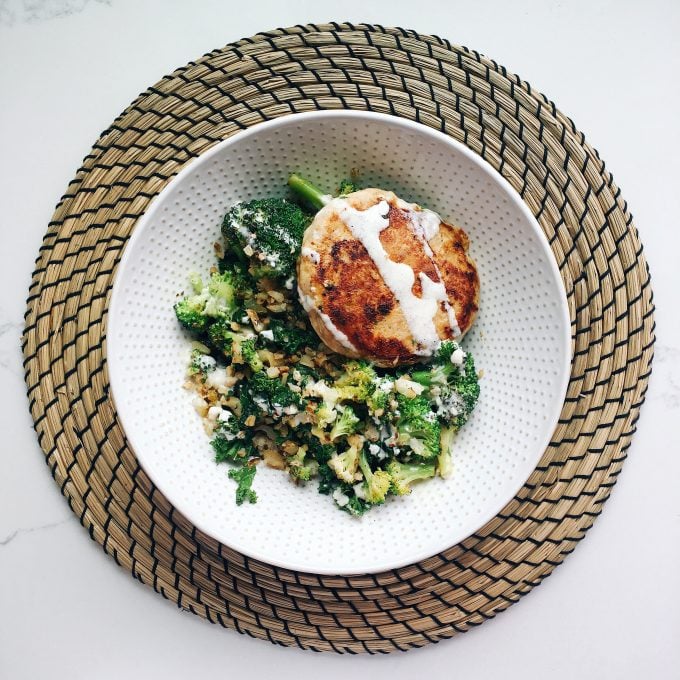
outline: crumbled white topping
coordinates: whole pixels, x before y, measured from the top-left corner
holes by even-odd
[[[207,416],[208,420],[215,422],[219,415],[222,410],[220,406],[212,406],[208,409]]]
[[[208,373],[215,369],[216,365],[216,360],[212,356],[205,354],[194,357],[193,361],[193,365],[201,372]]]
[[[386,377],[377,377],[372,380],[372,382],[376,387],[376,389],[383,392],[388,393],[392,391],[394,387],[394,381]]]
[[[447,419],[453,418],[459,415],[463,411],[464,405],[461,397],[456,392],[452,392],[449,396],[443,399],[439,396],[435,399],[435,403],[438,407],[438,415]]]
[[[339,397],[339,392],[334,388],[329,387],[323,380],[318,380],[320,381],[310,383],[306,389],[310,396],[316,396],[321,398],[328,405],[329,409],[334,407]]]
[[[458,366],[462,366],[466,356],[465,352],[459,347],[452,352],[450,359],[453,364]]]
[[[263,330],[265,331],[261,331],[260,335],[266,339],[270,341],[273,341],[273,331],[271,330]]]
[[[225,368],[218,367],[209,373],[206,379],[206,385],[214,388],[218,391],[225,391],[228,389],[228,385],[230,381],[228,378],[227,373]]]
[[[424,386],[416,382],[407,379],[402,376],[395,381],[394,385],[397,392],[407,397],[412,398],[421,394],[424,390]]]
[[[338,487],[333,492],[332,496],[334,500],[339,507],[343,507],[347,505],[349,501],[349,497],[344,493],[340,487]]]
[[[359,482],[359,483],[354,485],[353,488],[356,496],[362,500],[366,500],[366,491],[365,486],[363,482]]]
[[[414,453],[417,455],[423,456],[425,453],[425,446],[423,442],[417,438],[411,437],[409,440],[409,445]]]
[[[270,408],[266,399],[259,395],[254,395],[253,400],[258,409],[266,413]]]
[[[223,422],[228,422],[231,418],[232,420],[233,416],[231,412],[226,409],[222,408],[219,413],[217,417],[217,420]]]
[[[375,444],[369,444],[369,452],[379,460],[382,460],[388,457],[388,453],[379,446]]]

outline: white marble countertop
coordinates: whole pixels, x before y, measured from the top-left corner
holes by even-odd
[[[680,212],[679,46],[680,5],[673,0],[582,2],[538,1],[420,2],[400,7],[388,0],[337,2],[252,3],[106,0],[0,0],[0,431],[2,435],[0,489],[0,677],[9,679],[221,676],[346,678],[348,674],[390,678],[512,678],[546,676],[553,678],[680,678],[680,427],[680,316],[676,312],[680,284],[678,216]],[[175,68],[216,47],[266,28],[333,19],[395,24],[441,35],[491,56],[556,101],[604,156],[632,209],[651,268],[657,311],[656,358],[648,395],[626,464],[602,516],[572,556],[538,589],[502,615],[462,637],[420,650],[386,657],[340,657],[283,649],[218,628],[179,610],[123,571],[92,541],[69,510],[43,463],[27,408],[19,347],[25,301],[34,260],[55,204],[96,137],[137,94]]]

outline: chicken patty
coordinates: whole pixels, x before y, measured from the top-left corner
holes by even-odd
[[[415,362],[433,354],[442,339],[460,339],[470,327],[478,310],[479,280],[475,264],[468,255],[469,239],[462,229],[445,223],[433,212],[403,201],[392,192],[370,187],[333,200],[319,211],[305,233],[297,268],[300,299],[316,332],[329,348],[345,356],[368,359],[381,366]]]

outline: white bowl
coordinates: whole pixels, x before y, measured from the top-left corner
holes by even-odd
[[[154,200],[146,214],[139,220],[118,268],[108,318],[108,366],[115,405],[129,441],[145,471],[171,503],[203,532],[240,552],[272,564],[301,571],[329,574],[374,572],[402,566],[429,557],[461,541],[494,517],[523,485],[548,445],[562,406],[570,371],[570,326],[566,298],[556,263],[541,229],[516,192],[492,167],[463,145],[427,127],[392,116],[362,112],[330,111],[291,115],[252,127],[218,144],[185,167]],[[329,497],[318,494],[314,483],[296,488],[286,474],[259,465],[254,486],[260,498],[256,504],[237,507],[227,465],[215,465],[210,445],[183,385],[189,340],[174,318],[173,303],[186,286],[189,271],[206,272],[215,261],[212,249],[226,208],[235,201],[286,193],[286,177],[295,170],[330,192],[355,168],[363,185],[392,189],[402,197],[433,209],[468,232],[482,283],[479,317],[462,344],[472,351],[483,376],[478,407],[455,441],[453,477],[431,480],[416,487],[410,496],[395,498],[359,519],[338,510]]]

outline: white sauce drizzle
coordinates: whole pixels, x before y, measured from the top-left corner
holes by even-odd
[[[437,235],[442,221],[440,215],[428,209],[415,210],[415,206],[406,204],[407,207],[398,206],[410,212],[409,223],[414,234],[422,242],[425,253],[430,259],[439,279],[439,283],[435,283],[421,273],[421,284],[425,287],[424,278],[431,282],[433,286],[441,286],[441,290],[432,291],[439,295],[439,301],[443,302],[453,337],[458,337],[461,333],[454,310],[449,301],[441,273],[434,259],[434,254],[428,242]]]
[[[347,335],[340,330],[333,322],[328,315],[318,310],[312,298],[304,294],[298,285],[298,295],[301,303],[306,312],[310,314],[312,310],[315,310],[322,321],[324,325],[334,338],[344,347],[353,352],[357,352],[356,348],[349,339]]]
[[[387,286],[392,292],[399,303],[412,336],[418,347],[414,354],[428,356],[434,353],[441,342],[434,322],[444,286],[431,281],[428,277],[421,276],[422,296],[418,297],[411,291],[415,280],[415,273],[411,267],[403,263],[397,263],[390,259],[380,240],[380,233],[389,226],[389,204],[383,200],[365,210],[357,210],[351,207],[345,199],[333,199],[341,219],[366,249]],[[423,226],[423,241],[426,226],[430,230],[434,220],[428,216]],[[443,293],[446,300],[445,288]]]

